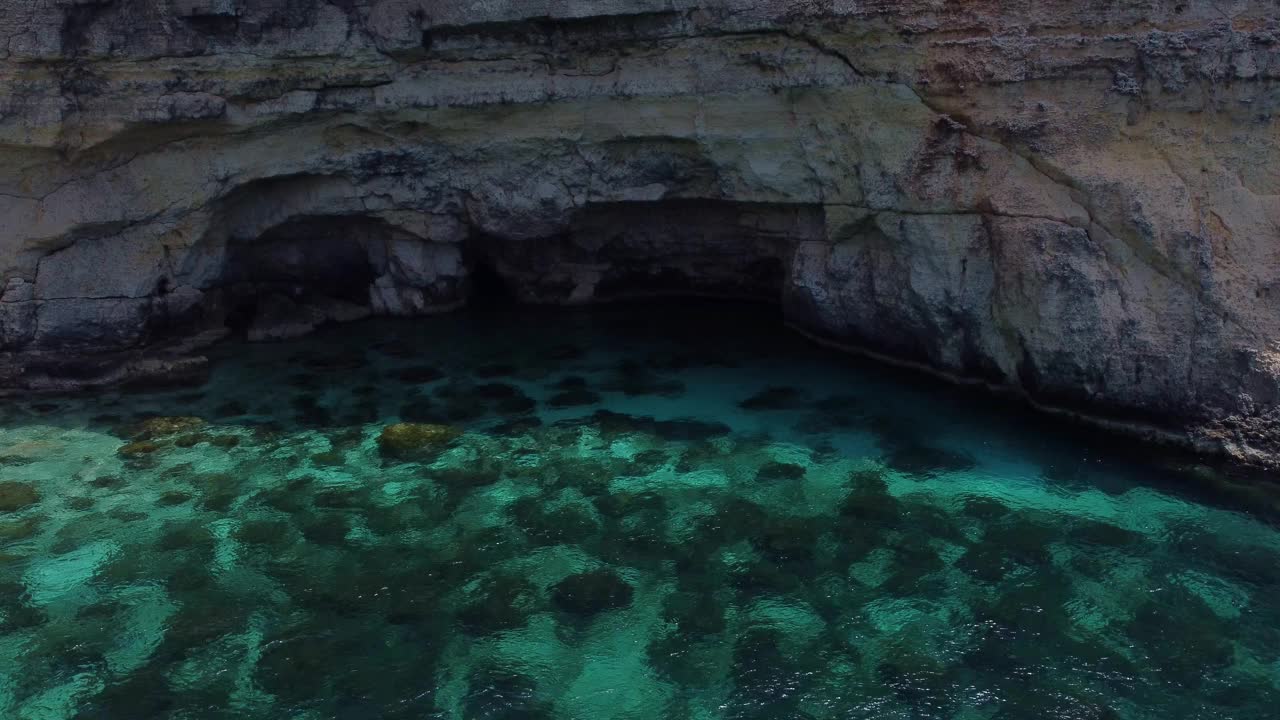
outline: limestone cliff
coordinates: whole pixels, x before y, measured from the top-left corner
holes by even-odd
[[[1275,451],[1271,422],[1280,387],[1280,242],[1280,12],[1273,1],[1109,0],[8,0],[0,18],[0,384],[21,388],[78,386],[197,365],[191,349],[229,325],[261,338],[288,336],[334,318],[435,312],[464,302],[476,272],[497,276],[524,301],[571,303],[657,293],[740,295],[778,300],[792,324],[814,336],[967,379],[1020,390],[1036,402],[1242,454]]]

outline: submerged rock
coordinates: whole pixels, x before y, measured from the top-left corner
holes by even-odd
[[[167,491],[160,496],[157,501],[158,505],[166,507],[180,505],[185,503],[192,499],[192,495],[188,493],[179,491]]]
[[[967,454],[929,446],[912,444],[895,448],[889,452],[885,462],[891,467],[905,473],[921,476],[964,471],[973,468],[976,464],[973,458]]]
[[[366,494],[354,489],[333,488],[316,493],[312,500],[313,505],[318,508],[339,509],[351,509],[356,508],[367,502]]]
[[[1059,539],[1059,533],[1055,527],[1023,513],[1011,513],[986,527],[982,541],[969,549],[957,562],[956,566],[985,582],[996,582],[1021,565],[1041,571],[1049,567],[1053,561],[1049,544]]]
[[[269,637],[258,662],[256,675],[257,681],[267,691],[293,702],[300,702],[314,697],[316,691],[304,689],[313,686],[316,679],[331,672],[333,659],[349,652],[356,645],[348,639],[325,632],[301,632],[292,635],[277,634]]]
[[[156,543],[157,548],[166,552],[172,552],[192,550],[203,552],[211,551],[215,543],[215,538],[211,530],[203,523],[196,521],[172,521],[164,525],[163,531]],[[201,568],[198,574],[207,574],[209,568]]]
[[[1222,618],[1198,595],[1178,585],[1174,585],[1154,594],[1139,606],[1125,629],[1127,636],[1132,638],[1153,657],[1161,658],[1161,670],[1172,680],[1189,687],[1200,687],[1211,674],[1231,663],[1234,653],[1235,640],[1239,635],[1236,624]]]
[[[121,487],[126,483],[119,476],[111,475],[103,475],[95,478],[89,482],[89,485],[98,489],[116,489]]]
[[[195,430],[204,426],[206,421],[196,417],[174,416],[148,418],[139,424],[138,437],[144,439],[172,435],[177,433]]]
[[[235,531],[235,538],[243,543],[278,548],[290,543],[291,525],[285,521],[268,519],[259,519],[242,523]]]
[[[760,526],[752,533],[751,540],[754,547],[769,560],[792,571],[798,572],[810,564],[821,528],[820,521],[813,518],[779,515],[767,515]]]
[[[937,579],[934,575],[944,568],[945,564],[927,540],[927,536],[908,534],[893,546],[894,556],[894,573],[880,586],[882,590],[899,595],[912,595],[920,597],[929,595],[921,581]]]
[[[478,592],[479,596],[464,606],[459,612],[457,617],[459,622],[467,632],[477,635],[523,627],[536,607],[538,599],[535,587],[525,578],[507,575],[499,575],[484,582]]]
[[[450,442],[461,435],[461,431],[451,426],[436,424],[404,422],[386,426],[379,435],[378,445],[384,457],[399,460],[406,460],[421,457],[425,454],[440,450]]]
[[[536,544],[567,544],[582,543],[600,530],[600,526],[587,510],[574,504],[570,504],[548,509],[544,500],[537,497],[525,497],[513,504],[511,512],[517,526],[524,530],[530,541]]]
[[[109,517],[127,523],[133,523],[149,518],[148,514],[135,510],[131,510],[123,508],[115,508],[108,513]]]
[[[756,480],[762,482],[793,481],[803,480],[806,475],[806,469],[799,464],[770,461],[763,464],[757,471]]]
[[[685,591],[676,591],[665,598],[663,604],[663,617],[670,622],[677,623],[680,632],[689,638],[699,638],[703,636],[717,635],[726,629],[725,612],[725,605],[709,593],[697,593]]]
[[[117,454],[128,459],[136,459],[156,452],[161,449],[157,443],[147,440],[126,443],[117,450]]]
[[[601,403],[601,396],[596,393],[584,388],[573,388],[554,394],[547,402],[552,408],[563,408],[592,405]]]
[[[215,491],[205,494],[201,500],[200,507],[205,510],[219,513],[226,512],[234,503],[238,497],[235,493],[226,491]]]
[[[427,478],[432,479],[453,494],[464,494],[475,488],[485,486],[497,482],[500,478],[500,470],[485,463],[474,463],[461,467],[453,467],[427,470],[424,474]]]
[[[16,512],[39,502],[40,496],[35,487],[27,483],[11,481],[0,482],[0,512]]]
[[[626,474],[639,475],[650,474],[668,463],[669,457],[665,451],[655,448],[640,452],[631,459]]]
[[[681,455],[676,464],[675,469],[681,473],[690,473],[698,471],[726,460],[731,453],[711,442],[703,441],[690,444]]]
[[[513,437],[527,434],[541,427],[543,423],[541,419],[535,416],[524,415],[497,423],[490,430],[490,434],[498,436]]]
[[[544,466],[549,476],[554,477],[557,486],[573,488],[587,496],[593,496],[606,491],[609,484],[619,473],[615,464],[604,460],[566,458],[549,463]]]
[[[602,384],[602,389],[613,392],[620,392],[628,396],[653,395],[667,397],[677,397],[684,394],[686,390],[684,383],[676,380],[668,380],[664,379],[638,362],[627,360],[618,365],[614,377]]]
[[[706,421],[689,418],[678,418],[678,419],[654,422],[651,426],[654,434],[665,441],[692,442],[727,436],[732,432],[732,428],[724,423],[713,421]]]
[[[740,402],[739,407],[748,410],[756,411],[793,409],[802,405],[803,395],[798,389],[789,387],[770,387]]]
[[[537,402],[533,399],[525,395],[521,394],[512,397],[500,399],[495,403],[494,408],[497,412],[506,415],[520,415],[532,412],[537,409]]]
[[[871,522],[884,523],[894,522],[902,513],[901,503],[888,492],[888,487],[882,471],[874,469],[852,471],[849,478],[850,492],[846,497],[840,508],[840,514],[845,517]]]
[[[727,701],[729,717],[761,717],[757,709],[768,708],[767,717],[804,717],[798,706],[803,695],[801,691],[807,678],[812,676],[815,664],[814,659],[788,654],[785,650],[788,644],[783,632],[774,628],[752,627],[739,637],[734,644],[730,670],[735,689]]]
[[[653,639],[646,648],[646,653],[649,663],[660,675],[685,688],[700,688],[711,684],[717,680],[720,670],[713,657],[709,657],[695,644],[691,642],[692,638],[681,632],[674,632]]]
[[[40,529],[41,519],[34,517],[28,517],[18,520],[12,520],[0,521],[0,542],[23,540],[33,536]]]
[[[177,437],[174,441],[174,446],[182,448],[191,448],[201,443],[208,442],[208,437],[201,433],[193,433]]]
[[[347,535],[350,531],[350,522],[340,514],[324,514],[319,516],[310,515],[300,518],[299,527],[305,539],[309,542],[322,545],[332,545],[339,546],[345,544]]]
[[[1110,523],[1081,519],[1068,533],[1068,537],[1074,542],[1105,547],[1122,548],[1143,542],[1144,536],[1140,533]]]
[[[594,423],[607,438],[630,433],[639,433],[648,434],[665,441],[693,442],[725,436],[732,432],[732,428],[721,422],[700,420],[695,418],[680,418],[669,420],[658,420],[649,416],[638,416],[607,410],[598,410],[586,420],[569,421],[574,424],[587,422]]]
[[[665,519],[667,508],[667,501],[662,495],[652,492],[633,493],[621,492],[601,494],[592,498],[593,504],[602,515],[609,518],[618,519],[637,513],[656,512],[661,517]]]
[[[339,467],[346,464],[346,458],[344,453],[334,450],[330,450],[313,454],[311,457],[312,464],[318,467]]]
[[[36,627],[44,623],[46,619],[43,612],[30,604],[30,598],[24,587],[16,583],[0,582],[0,632],[8,633],[14,631]]]
[[[909,642],[888,646],[887,651],[874,668],[877,680],[890,690],[899,701],[925,707],[940,707],[947,703],[951,688],[947,672],[949,668],[940,659]],[[1014,717],[1036,717],[1034,715]]]
[[[995,498],[977,495],[965,495],[961,502],[963,515],[985,522],[995,521],[1005,516],[1010,510],[1007,505]]]
[[[860,427],[867,424],[866,411],[860,398],[852,396],[836,395],[821,400],[812,404],[813,412],[809,413],[798,422],[798,429],[809,434],[825,434],[835,429]]]
[[[553,587],[552,601],[559,609],[580,617],[590,617],[605,611],[623,608],[630,606],[634,593],[633,587],[612,570],[604,568],[568,576]]]
[[[582,376],[571,375],[565,377],[549,386],[553,389],[562,391],[573,390],[589,389],[589,382]]]
[[[518,718],[522,720],[552,720],[557,717],[551,702],[539,698],[537,692],[538,684],[536,678],[516,673],[508,669],[483,667],[473,671],[468,680],[467,692],[463,702],[463,717],[479,720],[497,720],[501,718]]]

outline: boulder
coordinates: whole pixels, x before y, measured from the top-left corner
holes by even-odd
[[[434,424],[405,422],[386,426],[379,435],[378,446],[383,456],[390,459],[403,460],[419,458],[442,449],[449,443],[461,435],[461,431],[453,426]]]

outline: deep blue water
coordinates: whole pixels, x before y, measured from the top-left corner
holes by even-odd
[[[672,305],[661,310],[509,311],[346,326],[291,344],[221,346],[205,387],[8,402],[0,412],[0,718],[342,718],[690,718],[1151,718],[1275,718],[1280,706],[1280,537],[1275,494],[1263,480],[1235,484],[1169,453],[1040,420],[1014,407],[821,350],[782,330],[767,309]],[[401,421],[425,424],[436,443],[414,449],[379,442],[385,427]]]

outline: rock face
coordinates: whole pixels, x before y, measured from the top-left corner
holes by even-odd
[[[0,341],[0,384],[22,388],[71,386],[191,368],[192,348],[228,327],[273,339],[362,314],[416,315],[457,307],[480,274],[526,302],[569,303],[660,293],[746,296],[779,301],[792,324],[822,339],[1027,394],[1037,402],[1244,453],[1272,450],[1268,423],[1280,389],[1280,242],[1280,21],[1270,0],[1048,0],[1044,2],[795,0],[19,0],[0,13]]]

